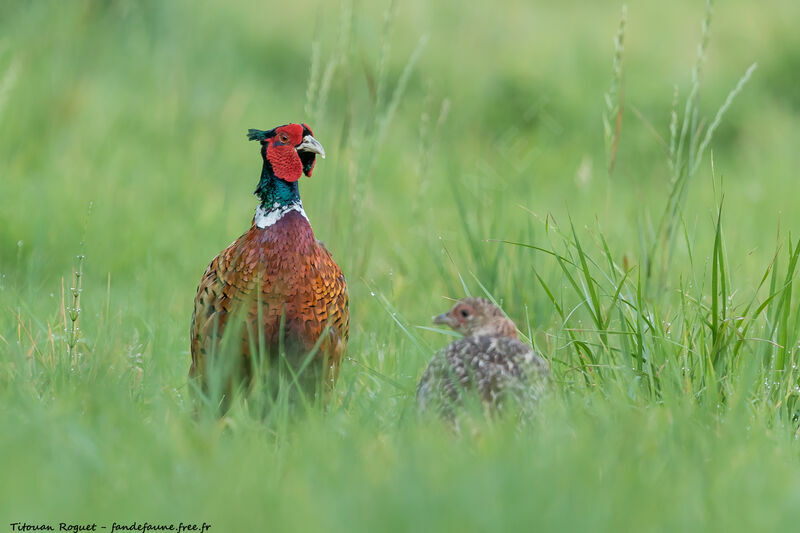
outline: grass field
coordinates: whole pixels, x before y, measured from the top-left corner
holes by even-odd
[[[284,3],[240,1],[226,6],[187,2],[11,1],[0,3],[0,473],[0,531],[13,523],[152,523],[207,522],[213,531],[744,531],[795,530],[800,519],[798,255],[800,226],[796,183],[800,166],[800,5],[795,0],[719,2],[709,14],[703,2],[629,2],[620,35],[621,3],[510,1],[469,6],[455,1]],[[331,407],[294,418],[278,409],[264,421],[239,402],[224,421],[196,415],[187,382],[189,325],[195,288],[209,260],[249,226],[261,161],[245,131],[307,121],[328,153],[300,188],[309,219],[348,277],[351,300],[351,341]],[[414,387],[432,353],[452,338],[423,327],[464,293],[493,296],[552,367],[557,389],[534,424],[519,428],[509,421],[482,421],[461,436],[414,416]]]

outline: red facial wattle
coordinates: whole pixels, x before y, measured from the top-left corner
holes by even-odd
[[[270,163],[276,177],[288,182],[294,182],[300,179],[303,173],[303,166],[300,157],[292,144],[278,144],[271,142],[267,145],[266,156]]]
[[[266,156],[272,167],[275,176],[287,182],[295,182],[303,175],[303,165],[295,147],[302,142],[303,134],[303,127],[297,124],[290,124],[276,128],[274,136],[268,140],[266,151]]]

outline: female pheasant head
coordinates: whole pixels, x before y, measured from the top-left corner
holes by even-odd
[[[305,124],[287,124],[267,131],[252,129],[248,130],[248,139],[260,141],[263,166],[260,180],[255,192],[261,202],[256,211],[254,222],[259,228],[264,228],[272,225],[290,211],[297,211],[304,216],[297,182],[303,174],[310,177],[314,168],[316,155],[325,156],[324,148],[313,136],[310,128]]]
[[[465,336],[481,335],[500,336],[517,338],[516,328],[513,322],[495,305],[485,298],[465,298],[460,300],[446,313],[433,317],[433,324],[446,325]]]

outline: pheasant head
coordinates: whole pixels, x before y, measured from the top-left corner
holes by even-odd
[[[433,324],[446,325],[465,336],[484,335],[517,338],[516,328],[513,322],[495,305],[485,298],[465,298],[460,300],[447,312],[434,317]]]
[[[275,177],[288,182],[297,182],[303,173],[310,178],[314,167],[316,154],[325,159],[325,153],[323,147],[313,136],[311,129],[305,124],[287,124],[268,131],[252,129],[248,130],[248,139],[260,141],[262,146],[261,153],[265,163],[269,165]]]
[[[248,139],[260,141],[263,166],[260,180],[255,192],[261,201],[256,213],[255,222],[261,228],[269,226],[290,210],[296,210],[304,215],[299,195],[299,188],[297,182],[303,174],[310,177],[314,169],[316,154],[325,157],[325,152],[322,146],[313,136],[311,129],[305,124],[287,124],[267,131],[252,129],[248,130]]]

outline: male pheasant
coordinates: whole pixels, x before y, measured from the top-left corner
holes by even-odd
[[[195,297],[191,328],[191,375],[207,385],[210,363],[216,362],[232,370],[234,376],[228,381],[235,384],[237,378],[252,381],[256,369],[265,367],[270,371],[286,368],[278,361],[285,361],[291,370],[288,376],[300,372],[300,384],[305,393],[313,393],[322,380],[329,386],[334,385],[348,338],[349,328],[348,290],[343,273],[323,244],[316,239],[300,200],[298,182],[303,174],[310,177],[314,168],[316,154],[325,157],[323,148],[306,124],[287,124],[268,131],[249,129],[248,138],[260,142],[263,167],[255,193],[260,200],[250,229],[212,260],[201,280]]]
[[[434,317],[433,323],[446,325],[465,336],[438,351],[424,372],[417,389],[417,402],[421,411],[433,411],[448,419],[454,419],[456,408],[462,405],[465,394],[477,394],[486,409],[493,411],[502,410],[504,401],[510,396],[524,409],[530,409],[546,390],[550,380],[550,371],[545,361],[533,352],[529,346],[518,339],[515,325],[499,308],[486,299],[478,298],[466,298],[459,301],[446,313]]]

